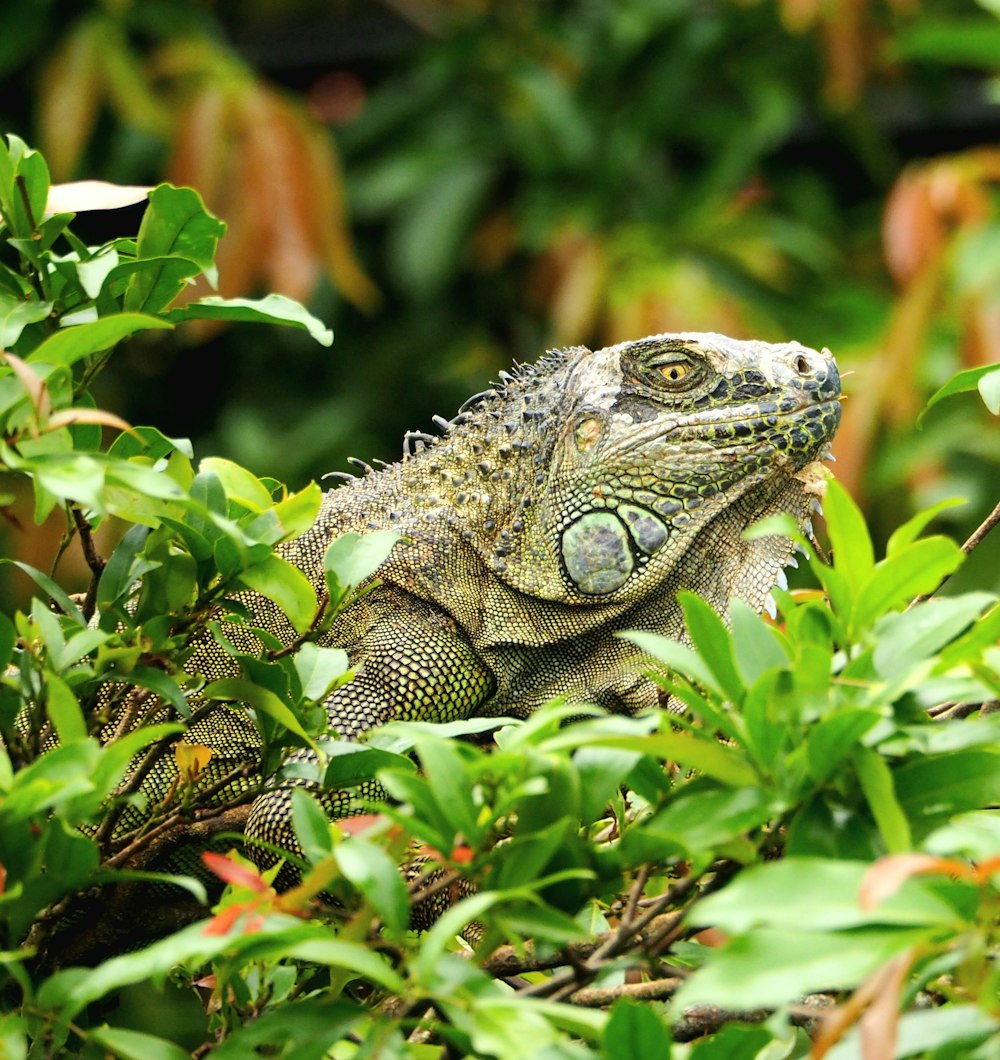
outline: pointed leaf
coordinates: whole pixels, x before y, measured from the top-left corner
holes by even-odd
[[[82,358],[109,348],[138,331],[153,329],[171,329],[173,325],[159,318],[140,313],[120,313],[101,318],[91,323],[74,325],[60,330],[38,345],[28,357],[28,362],[58,365],[70,365]]]
[[[260,299],[206,297],[171,310],[166,316],[173,324],[198,319],[279,324],[305,330],[322,346],[331,346],[333,341],[333,332],[299,303],[282,295],[272,294]]]

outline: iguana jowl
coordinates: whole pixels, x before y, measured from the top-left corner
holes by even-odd
[[[818,478],[811,464],[823,455],[840,420],[840,381],[832,356],[798,345],[739,341],[712,334],[658,335],[592,352],[580,347],[550,354],[468,402],[439,438],[425,440],[398,463],[328,493],[312,530],[284,547],[283,554],[322,589],[324,551],[337,534],[392,528],[404,535],[377,572],[378,586],[340,616],[326,640],[347,649],[356,678],[330,695],[326,705],[332,730],[350,739],[389,719],[451,720],[475,715],[524,716],[556,695],[630,713],[657,705],[657,689],[634,664],[638,649],[613,634],[636,628],[680,637],[684,631],[675,593],[694,589],[724,614],[733,597],[760,609],[793,550],[790,541],[776,536],[746,542],[741,532],[765,516],[784,511],[804,525],[814,504]],[[224,708],[189,732],[187,740],[215,744],[229,761],[253,745],[252,727],[240,712]],[[259,796],[248,820],[247,837],[281,845],[292,842],[288,791],[278,788]],[[290,642],[295,632],[272,602],[257,597],[251,604],[257,625]],[[212,679],[229,673],[233,661],[207,638],[190,665]],[[322,799],[333,814],[349,808],[344,793],[326,793]]]

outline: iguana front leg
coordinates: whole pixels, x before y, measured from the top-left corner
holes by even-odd
[[[359,613],[363,631],[357,631],[359,615],[350,615],[354,631],[350,652],[355,678],[332,693],[325,704],[331,731],[344,739],[355,740],[372,728],[391,720],[449,721],[466,719],[491,697],[496,688],[494,677],[455,622],[431,604],[384,586],[351,610]],[[373,781],[352,790],[322,790],[316,782],[292,780],[270,789],[254,801],[245,831],[250,855],[262,867],[275,862],[271,847],[300,852],[291,822],[291,790],[300,784],[311,788],[332,819],[358,812],[360,799],[380,797],[382,789]],[[289,761],[315,759],[310,751],[300,751],[290,756]]]

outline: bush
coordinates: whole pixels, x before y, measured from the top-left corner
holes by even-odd
[[[628,719],[556,702],[523,722],[391,723],[354,745],[327,741],[322,698],[348,675],[346,655],[313,641],[392,544],[387,536],[339,539],[326,555],[326,599],[273,550],[311,525],[321,497],[315,484],[294,493],[222,459],[194,460],[187,444],[98,409],[90,385],[118,343],[198,318],[282,323],[332,341],[320,323],[287,299],[177,301],[192,277],[209,275],[222,226],[188,188],[154,188],[138,237],[90,248],[71,234],[72,213],[49,214],[46,162],[13,136],[0,151],[0,206],[7,237],[0,259],[0,421],[4,470],[30,482],[38,520],[59,507],[92,572],[87,594],[72,599],[52,575],[22,564],[42,592],[26,612],[0,618],[0,915],[5,1006],[0,1041],[9,1056],[183,1057],[192,1044],[225,1056],[474,1055],[478,1056],[773,1055],[824,1055],[913,1055],[993,1055],[1000,1043],[995,957],[1000,837],[1000,721],[985,707],[1000,691],[1000,608],[992,594],[934,595],[965,555],[949,538],[921,535],[943,504],[899,526],[879,562],[858,508],[833,481],[826,497],[831,562],[808,540],[799,541],[821,591],[776,592],[780,623],[734,604],[728,625],[695,595],[681,598],[690,644],[635,632],[655,678],[687,711]],[[365,816],[331,823],[308,794],[297,791],[293,816],[304,854],[301,883],[282,894],[236,853],[209,853],[193,876],[180,857],[186,840],[223,840],[292,747],[316,747],[328,787],[351,787],[376,777],[390,797]],[[265,594],[284,611],[299,637],[244,663],[244,677],[200,687],[184,670],[194,636],[248,618],[232,595],[243,587]],[[181,736],[219,702],[237,702],[256,732],[254,760],[221,766]],[[130,1025],[113,1003],[129,986],[157,997],[167,982],[197,991],[205,1004],[186,1026]],[[133,920],[199,918],[130,953],[97,922],[126,911]],[[994,402],[997,368],[960,375],[939,396],[977,386]],[[143,777],[162,767],[175,778],[163,799],[144,803]],[[425,901],[443,910],[424,934],[409,930],[411,909]],[[114,519],[120,539],[104,562],[94,538]],[[209,877],[227,884],[210,913],[202,907]],[[779,519],[752,532],[798,534]],[[470,738],[491,730],[494,747]]]

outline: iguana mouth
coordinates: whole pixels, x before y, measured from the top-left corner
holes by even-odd
[[[687,443],[703,443],[708,449],[716,449],[720,443],[735,443],[733,448],[748,452],[755,451],[765,444],[774,444],[775,432],[783,438],[779,425],[806,430],[798,424],[816,424],[822,426],[822,434],[817,438],[807,431],[811,439],[804,448],[810,449],[831,439],[840,421],[840,397],[832,399],[797,404],[792,408],[777,408],[762,413],[760,405],[747,405],[737,409],[719,410],[715,419],[712,412],[699,413],[666,427],[650,424],[629,438],[626,444],[616,448],[617,454],[623,455],[661,441],[677,439]]]

